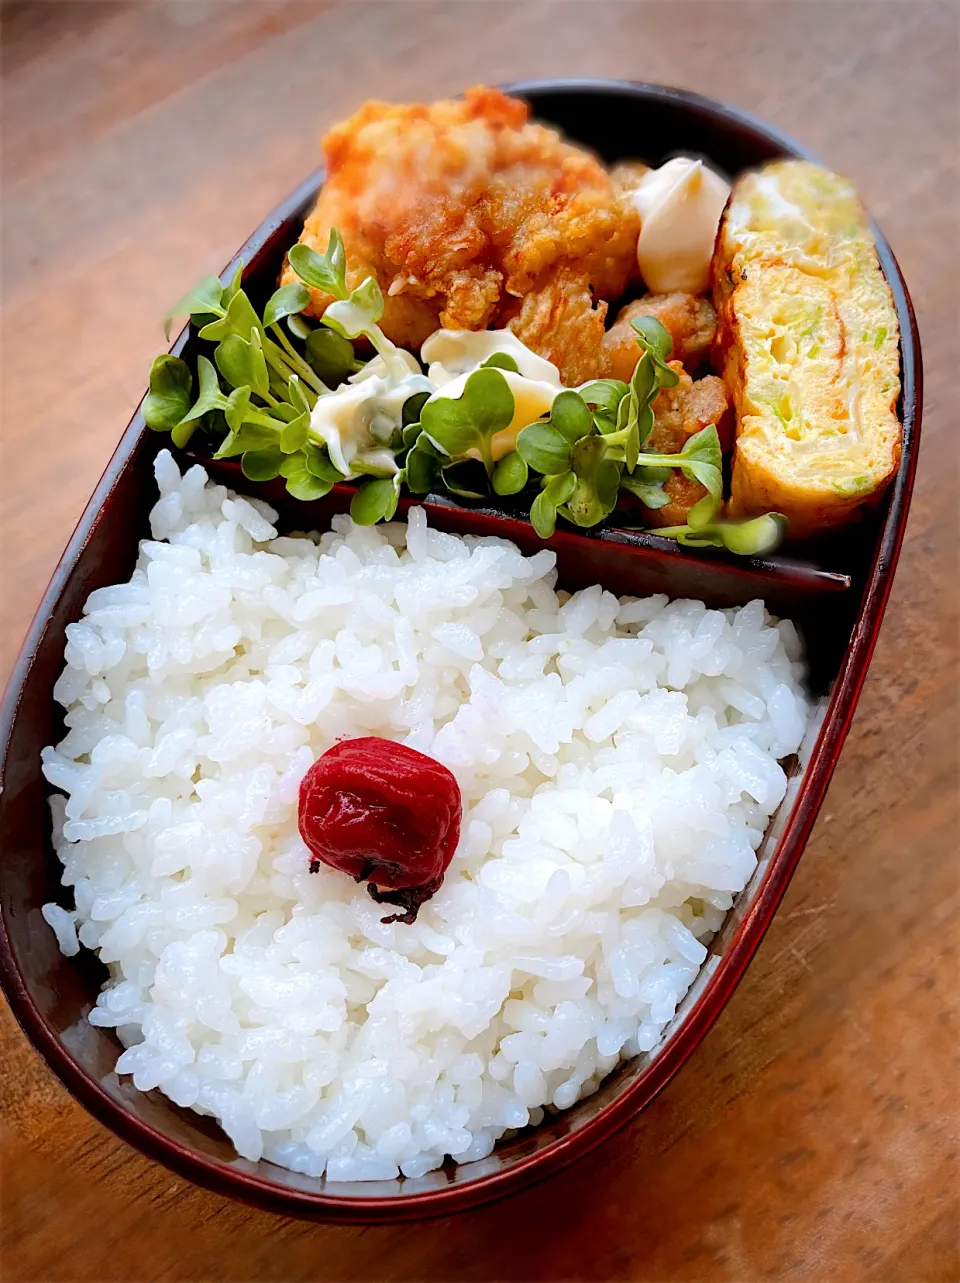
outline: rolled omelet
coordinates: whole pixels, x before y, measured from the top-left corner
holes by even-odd
[[[809,537],[853,519],[864,506],[877,499],[898,468],[902,429],[895,413],[900,391],[898,323],[890,289],[880,270],[865,211],[848,181],[807,161],[783,161],[770,164],[736,181],[718,233],[711,272],[718,327],[715,354],[738,414],[728,513],[738,517],[776,510],[788,517],[791,537]]]

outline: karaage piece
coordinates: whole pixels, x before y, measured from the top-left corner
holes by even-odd
[[[463,99],[402,107],[370,102],[324,138],[328,176],[300,239],[322,253],[334,225],[344,237],[351,287],[373,274],[386,297],[382,328],[393,341],[415,350],[437,326],[476,330],[507,323],[537,352],[562,354],[561,373],[565,382],[577,382],[580,358],[573,359],[578,343],[598,357],[607,299],[619,296],[637,272],[635,252],[640,219],[599,161],[587,152],[562,140],[557,132],[528,120],[528,106],[496,90],[481,87],[469,91]],[[332,298],[313,290],[308,314],[321,315]],[[296,279],[285,264],[283,282]]]
[[[572,267],[563,266],[551,273],[547,282],[515,302],[515,309],[506,307],[500,317],[526,346],[559,368],[564,386],[577,386],[598,376],[598,356],[602,348],[607,303],[595,301],[587,274]]]
[[[653,316],[668,330],[673,341],[673,356],[689,370],[695,370],[707,356],[716,333],[717,317],[710,299],[683,293],[649,294],[630,303],[620,311],[616,321],[602,339],[600,375],[629,382],[642,350],[636,342],[636,332],[629,322],[637,316]]]
[[[681,377],[676,387],[661,389],[653,404],[656,423],[643,449],[665,453],[679,453],[689,437],[711,424],[716,426],[722,449],[726,452],[732,447],[733,417],[729,395],[724,381],[713,375],[694,382],[677,361],[671,361],[671,366]],[[660,527],[685,524],[690,508],[708,492],[698,481],[684,477],[679,469],[673,468],[663,486],[671,501],[662,508],[643,510],[649,524]]]
[[[656,422],[644,448],[663,453],[675,453],[681,450],[689,437],[711,424],[716,426],[722,451],[728,454],[733,444],[733,411],[729,392],[723,379],[713,374],[694,381],[677,360],[670,360],[669,365],[679,376],[679,383],[674,387],[661,389],[652,403]]]

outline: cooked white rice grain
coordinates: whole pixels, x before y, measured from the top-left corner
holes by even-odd
[[[55,788],[55,840],[76,910],[44,908],[64,952],[93,948],[112,972],[90,1020],[114,1028],[125,1049],[116,1066],[142,1090],[158,1087],[179,1104],[216,1117],[241,1154],[336,1180],[393,1178],[487,1155],[498,1137],[590,1092],[621,1058],[655,1046],[706,955],[705,945],[755,866],[755,848],[786,787],[778,760],[798,749],[807,716],[794,628],[769,620],[759,600],[737,610],[710,611],[697,601],[620,600],[596,586],[570,596],[556,591],[553,553],[525,557],[508,541],[441,534],[414,508],[407,523],[364,529],[339,516],[324,536],[275,537],[271,508],[210,484],[199,466],[182,476],[166,451],[155,463],[160,496],[131,581],[92,592],[81,622],[70,625],[57,698],[67,707],[65,740],[42,753],[45,776]],[[346,876],[326,868],[312,875],[297,825],[297,785],[312,761],[341,737],[372,734],[402,741],[436,757],[456,774],[464,801],[461,843],[441,888],[412,925],[381,923],[384,910]]]

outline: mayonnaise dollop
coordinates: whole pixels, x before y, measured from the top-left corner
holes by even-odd
[[[392,350],[388,360],[378,355],[339,388],[318,398],[311,414],[311,435],[326,444],[332,464],[347,477],[365,474],[392,476],[399,470],[389,445],[395,431],[402,425],[403,405],[414,394],[427,391],[432,397],[461,397],[469,375],[491,356],[500,352],[514,358],[519,372],[501,370],[514,397],[515,409],[510,425],[490,440],[494,462],[514,450],[519,431],[549,412],[562,387],[558,368],[529,350],[510,330],[478,331],[439,330],[425,341],[420,353],[429,373],[423,374],[415,356],[401,348]]]
[[[729,184],[700,161],[678,156],[644,175],[631,198],[641,217],[641,228],[637,245],[637,264],[648,288],[655,293],[679,291],[697,294],[705,292],[709,284],[709,269],[719,222],[730,191]]]
[[[421,349],[421,359],[428,368],[428,376],[438,389],[458,376],[471,373],[494,354],[510,355],[517,365],[519,374],[526,378],[556,385],[558,391],[561,387],[559,371],[555,365],[534,353],[509,329],[474,331],[439,329],[426,340]]]
[[[462,396],[468,377],[494,354],[510,355],[516,363],[519,372],[500,369],[514,398],[514,415],[508,427],[494,434],[491,440],[491,456],[495,462],[515,450],[517,436],[522,429],[549,413],[555,399],[562,389],[559,371],[556,366],[531,351],[510,330],[478,331],[438,330],[426,340],[421,349],[421,358],[428,367],[428,377],[437,390],[430,400],[442,397],[456,399]],[[474,450],[467,452],[478,459],[479,453]]]
[[[401,426],[403,406],[408,398],[419,392],[432,392],[433,384],[422,373],[415,357],[401,349],[396,349],[396,360],[386,364],[381,356],[375,358],[339,388],[320,397],[311,414],[311,434],[326,443],[331,462],[347,477],[363,474],[394,475],[398,469],[393,453],[388,447],[394,431]]]

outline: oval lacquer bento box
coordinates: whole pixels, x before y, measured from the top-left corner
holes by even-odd
[[[51,693],[63,662],[64,631],[93,589],[130,576],[155,492],[151,461],[168,438],[149,432],[135,414],[92,498],[43,598],[7,689],[0,715],[0,741],[4,754],[0,815],[5,851],[0,866],[0,982],[24,1031],[71,1092],[101,1121],[130,1143],[201,1185],[286,1214],[344,1221],[389,1221],[443,1214],[494,1199],[554,1172],[597,1145],[646,1106],[695,1049],[729,999],[775,913],[806,843],[850,724],[879,629],[904,531],[917,456],[921,406],[921,360],[914,314],[896,259],[877,230],[880,263],[893,291],[902,335],[902,455],[898,473],[882,503],[859,527],[792,556],[747,560],[680,549],[664,538],[627,532],[558,532],[549,543],[557,553],[561,585],[574,588],[598,581],[618,594],[661,592],[727,606],[763,597],[773,611],[794,619],[804,636],[818,715],[791,773],[788,791],[764,839],[754,876],[731,910],[695,983],[656,1049],[619,1066],[594,1095],[499,1144],[489,1158],[460,1166],[448,1165],[419,1179],[341,1185],[239,1158],[213,1121],[179,1108],[157,1091],[141,1093],[113,1070],[119,1047],[112,1032],[86,1022],[106,971],[91,954],[63,957],[39,910],[46,901],[63,897],[40,764],[40,748],[61,738],[63,721]],[[743,114],[689,93],[633,83],[574,81],[513,86],[536,114],[610,160],[635,156],[645,140],[656,139],[661,154],[643,156],[653,165],[678,152],[703,156],[730,176],[768,159],[807,154],[790,140]],[[323,175],[317,172],[276,209],[241,250],[246,288],[261,302],[274,287],[283,253],[294,242]],[[451,531],[502,534],[529,551],[541,545],[526,520],[432,496],[425,501],[432,524]],[[214,476],[241,491],[255,490],[277,504],[288,527],[325,529],[332,513],[348,507],[352,487],[341,486],[309,506],[245,481],[234,462],[212,466]],[[173,350],[188,350],[193,338],[185,330]]]

